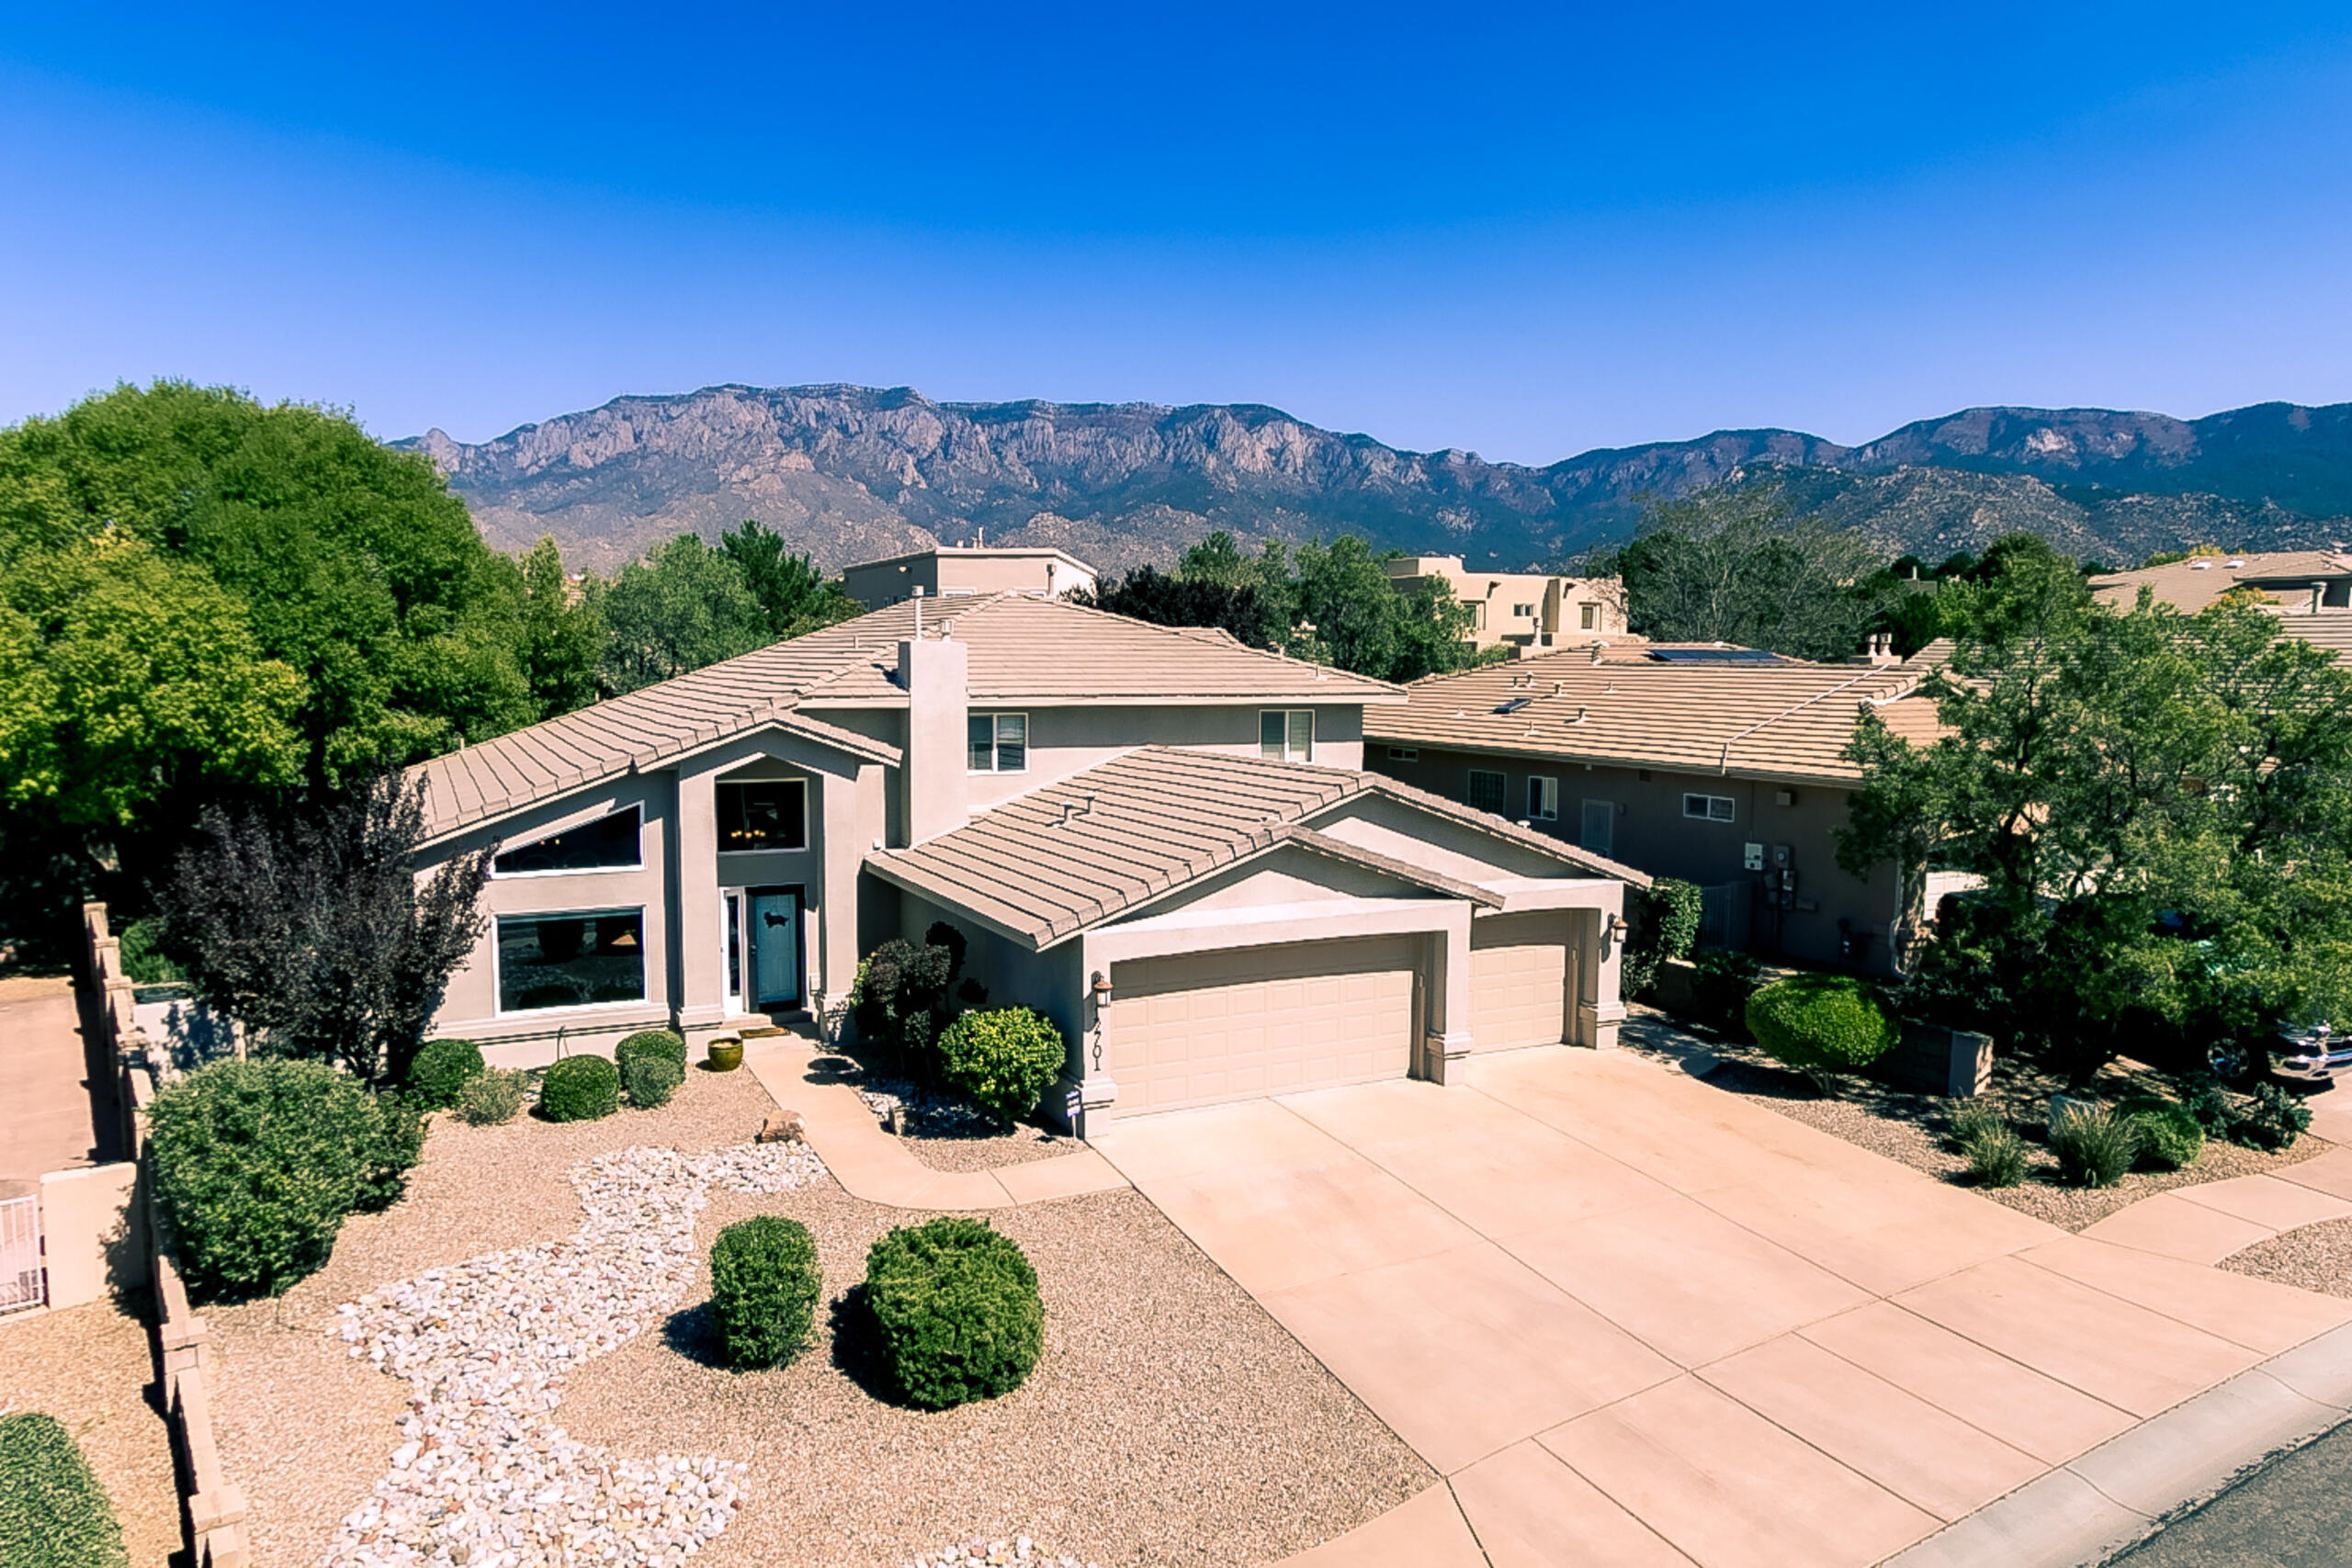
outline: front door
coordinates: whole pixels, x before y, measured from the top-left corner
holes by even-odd
[[[798,1007],[802,1001],[800,915],[800,899],[797,888],[751,889],[744,899],[751,941],[753,1010],[771,1013]]]

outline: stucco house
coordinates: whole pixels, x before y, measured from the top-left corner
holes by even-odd
[[[1407,556],[1383,563],[1393,589],[1411,594],[1427,580],[1444,581],[1456,600],[1469,607],[1472,615],[1471,644],[1480,649],[1505,646],[1526,658],[1554,648],[1585,644],[1601,638],[1623,639],[1628,636],[1622,592],[1616,579],[1589,579],[1546,573],[1474,570],[1458,556]]]
[[[419,869],[494,841],[488,936],[447,989],[435,1032],[481,1042],[492,1061],[522,1066],[664,1023],[699,1039],[804,1013],[835,1025],[864,953],[944,919],[968,939],[967,972],[1000,1003],[1026,1003],[1056,1019],[1071,1048],[1057,1110],[1077,1122],[1407,1074],[1438,1078],[1465,1052],[1544,1043],[1612,1043],[1623,888],[1647,879],[1611,859],[1363,770],[1365,716],[1408,705],[1402,689],[1246,648],[1221,632],[1155,626],[1021,592],[930,603],[927,595],[421,764],[431,835]]]
[[[1420,788],[1651,874],[1696,883],[1705,897],[1704,942],[1881,973],[1893,967],[1894,933],[1915,912],[1892,864],[1858,879],[1837,865],[1834,843],[1860,771],[1842,755],[1862,714],[1871,712],[1899,734],[1926,742],[1937,734],[1934,703],[1913,694],[1944,654],[1940,646],[1904,661],[1846,666],[1808,663],[1742,648],[1633,644],[1567,651],[1413,682],[1406,703],[1366,708],[1366,764]]]
[[[1008,592],[1051,597],[1096,589],[1097,574],[1092,567],[1060,549],[1048,547],[993,547],[949,544],[846,567],[842,580],[847,596],[870,609],[909,601],[918,593],[934,600]]]

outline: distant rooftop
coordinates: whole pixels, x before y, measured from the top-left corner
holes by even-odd
[[[2099,599],[2120,609],[2130,609],[2143,585],[2150,589],[2155,598],[2190,615],[2202,611],[2233,589],[2248,588],[2267,595],[2291,612],[2352,607],[2352,553],[2333,549],[2199,557],[2165,565],[2092,578],[2090,587]],[[2330,584],[2336,592],[2321,591],[2322,605],[2313,605],[2313,584]]]

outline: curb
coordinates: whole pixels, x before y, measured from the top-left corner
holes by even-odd
[[[2352,1419],[2352,1325],[2346,1324],[2249,1370],[2099,1446],[1890,1559],[1880,1568],[2097,1568],[2222,1492],[2276,1455],[2308,1443]]]

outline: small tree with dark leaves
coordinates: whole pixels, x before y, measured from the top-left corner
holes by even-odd
[[[488,929],[478,905],[494,845],[447,860],[421,887],[412,866],[424,836],[423,787],[387,773],[284,816],[206,810],[196,842],[180,855],[170,881],[160,892],[167,947],[180,958],[198,994],[243,1024],[256,1043],[273,1054],[332,1060],[373,1083],[402,1083],[450,977]]]

